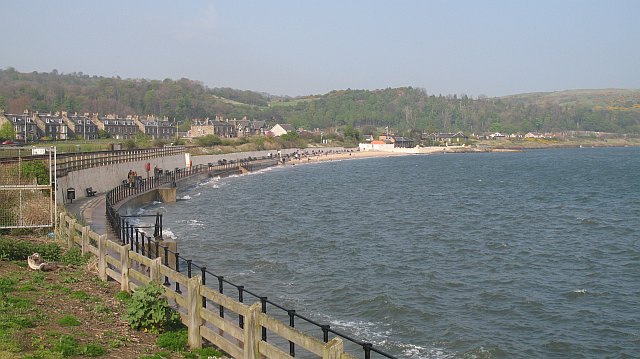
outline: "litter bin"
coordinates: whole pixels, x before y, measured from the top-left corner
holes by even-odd
[[[72,187],[71,187],[67,189],[67,198],[69,201],[69,203],[72,203],[72,200],[75,199],[75,189]]]

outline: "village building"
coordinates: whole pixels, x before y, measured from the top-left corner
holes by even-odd
[[[132,118],[139,129],[141,133],[149,136],[154,139],[165,139],[167,140],[175,138],[177,130],[175,127],[166,117],[162,120],[154,116],[148,116],[145,118],[140,119],[138,116],[132,116]]]
[[[216,117],[213,121],[209,118],[201,119],[193,119],[191,127],[187,134],[187,138],[192,138],[203,137],[209,135],[215,135],[222,138],[227,138],[236,137],[236,127],[232,124],[228,122],[219,120],[222,118],[216,116]]]
[[[69,140],[69,133],[67,123],[63,119],[59,112],[54,113],[56,114],[41,113],[35,112],[32,117],[38,129],[39,138],[44,138],[52,140]]]
[[[0,112],[0,125],[8,120],[12,124],[15,134],[15,140],[22,142],[36,141],[40,138],[37,127],[31,113],[27,109],[21,114],[15,114]]]
[[[270,131],[273,135],[273,136],[277,137],[281,136],[290,132],[295,132],[295,128],[292,125],[288,124],[277,124],[272,127]]]
[[[103,116],[99,116],[98,114],[94,114],[92,120],[99,130],[105,130],[112,138],[119,139],[131,139],[141,132],[138,126],[135,122],[132,116],[123,117],[119,117],[115,114],[111,114]]]
[[[62,117],[66,124],[70,132],[70,138],[80,139],[87,140],[98,139],[98,126],[93,122],[89,116],[89,112],[82,115],[78,115],[77,113],[69,114],[63,111],[62,113]]]
[[[461,132],[454,133],[433,133],[426,136],[426,139],[436,142],[438,142],[449,145],[452,144],[458,144],[466,142],[469,138]],[[423,134],[423,139],[425,139],[424,136]]]

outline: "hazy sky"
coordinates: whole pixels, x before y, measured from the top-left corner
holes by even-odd
[[[466,0],[384,0],[192,1],[109,1],[66,0],[60,1],[2,0],[0,68],[13,67],[22,72],[81,72],[91,75],[154,79],[177,79],[184,77],[200,81],[210,87],[229,87],[291,96],[324,93],[338,89],[371,89],[405,86],[425,88],[428,93],[500,96],[518,93],[587,88],[640,88],[640,0],[506,0],[502,1]]]

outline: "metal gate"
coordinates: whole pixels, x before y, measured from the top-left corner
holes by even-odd
[[[55,227],[57,210],[55,185],[56,177],[56,147],[31,147],[27,148],[2,146],[0,150],[0,229],[19,228]]]

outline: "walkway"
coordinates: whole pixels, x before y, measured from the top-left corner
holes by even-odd
[[[118,238],[111,228],[106,217],[106,194],[104,193],[93,197],[83,197],[75,200],[70,204],[65,204],[65,209],[69,212],[74,214],[78,218],[91,227],[92,230],[98,234],[107,234],[107,239],[118,241]]]

